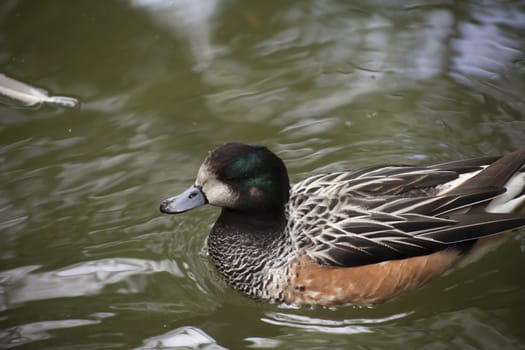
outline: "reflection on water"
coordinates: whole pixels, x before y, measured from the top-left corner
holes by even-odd
[[[185,39],[190,48],[192,55],[191,59],[195,60],[196,63],[194,67],[195,71],[201,71],[207,68],[214,57],[215,53],[218,49],[212,46],[211,41],[214,27],[213,24],[213,18],[217,9],[218,0],[132,0],[131,3],[135,6],[147,10],[158,24],[173,30],[176,35]]]
[[[137,350],[158,349],[172,349],[176,348],[193,349],[203,349],[216,350],[227,349],[218,345],[215,340],[208,335],[202,330],[195,327],[182,327],[180,328],[161,335],[149,338],[144,341],[144,345],[136,348]]]
[[[494,79],[495,75],[504,74],[503,67],[511,65],[521,56],[523,43],[519,36],[509,35],[510,28],[519,31],[525,29],[525,14],[510,6],[484,6],[476,4],[471,4],[469,10],[471,21],[462,21],[457,25],[458,35],[452,42],[452,47],[455,53],[452,59],[455,70],[464,74],[485,78]]]
[[[119,289],[119,293],[136,293],[146,287],[138,284],[136,279],[129,278],[135,275],[144,275],[161,272],[167,272],[175,278],[184,277],[176,262],[171,260],[157,261],[123,258],[105,259],[77,264],[52,271],[44,272],[36,272],[41,266],[28,266],[0,272],[0,282],[2,286],[0,310],[5,310],[18,304],[30,301],[79,296],[99,293],[105,286],[123,281],[127,282],[127,286]]]
[[[27,324],[24,324],[9,328],[5,330],[0,330],[0,345],[4,348],[9,348],[22,345],[33,342],[50,338],[53,336],[49,332],[54,330],[85,326],[98,324],[102,321],[96,320],[69,319],[65,320],[44,321]],[[109,315],[104,316],[109,318]]]
[[[418,4],[401,1],[292,1],[143,0],[94,2],[55,0],[53,5],[26,0],[0,1],[0,72],[55,93],[71,94],[83,101],[79,109],[50,108],[22,109],[0,106],[0,347],[39,348],[221,348],[422,348],[519,348],[524,342],[524,281],[515,278],[514,268],[525,263],[525,235],[519,233],[492,254],[399,301],[371,309],[304,310],[288,309],[247,300],[227,287],[202,251],[205,237],[219,212],[211,206],[182,217],[163,217],[158,212],[158,201],[189,186],[207,150],[229,139],[266,144],[284,159],[295,182],[309,175],[381,163],[419,163],[506,152],[525,143],[525,10],[520,2],[461,1]]]
[[[358,97],[368,94],[394,94],[403,88],[412,88],[417,81],[424,81],[445,73],[462,84],[469,81],[469,76],[493,77],[501,68],[513,63],[520,55],[521,38],[508,32],[505,26],[522,29],[522,14],[512,7],[466,5],[469,16],[465,22],[457,18],[457,14],[443,7],[425,8],[424,12],[413,6],[404,16],[392,17],[388,11],[365,13],[357,8],[350,8],[337,2],[302,2],[292,5],[270,20],[278,31],[272,36],[259,42],[253,47],[253,56],[262,57],[271,64],[255,68],[253,62],[223,55],[217,58],[210,54],[218,6],[215,0],[186,1],[134,0],[134,4],[149,11],[159,23],[184,36],[192,47],[193,59],[197,67],[210,66],[202,70],[202,82],[220,90],[206,95],[207,107],[229,119],[242,112],[247,120],[260,121],[278,113],[292,119],[320,115],[353,102]],[[300,98],[301,92],[293,88],[304,79],[313,79],[317,93],[316,100],[303,100],[300,106],[294,108],[282,96],[292,100]],[[417,26],[422,30],[413,30],[414,26],[403,26],[403,21],[418,13]],[[283,63],[294,61],[292,69]],[[250,8],[245,8],[243,13],[251,13]],[[345,13],[345,19],[340,18],[339,13]],[[307,49],[302,55],[298,50]]]

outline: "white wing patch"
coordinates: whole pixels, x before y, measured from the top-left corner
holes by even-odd
[[[507,191],[496,197],[492,200],[486,208],[486,211],[492,213],[509,213],[516,210],[519,207],[525,203],[525,193],[523,193],[525,186],[525,172],[521,172],[515,174],[505,185]]]
[[[464,183],[468,180],[477,175],[481,170],[477,170],[477,171],[470,172],[468,173],[460,174],[457,179],[447,182],[441,185],[435,186],[438,191],[436,195],[442,195],[458,187]],[[488,166],[484,166],[482,168],[484,169]]]

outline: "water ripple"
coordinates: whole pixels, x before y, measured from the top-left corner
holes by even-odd
[[[139,283],[134,283],[130,277],[137,275],[147,275],[162,272],[166,272],[178,279],[184,275],[174,260],[155,261],[127,258],[110,258],[79,263],[52,271],[42,272],[37,272],[40,266],[27,266],[0,272],[0,284],[2,288],[0,310],[4,310],[14,307],[19,304],[31,301],[98,294],[107,286],[116,284],[120,282],[127,282],[125,286],[119,289],[119,293],[136,293],[145,287]]]
[[[381,318],[369,318],[337,320],[325,319],[303,315],[277,312],[268,312],[266,317],[260,319],[264,322],[276,325],[297,328],[310,332],[315,332],[335,334],[347,334],[370,333],[374,332],[370,326],[386,323],[404,318],[412,314],[411,312],[397,314]]]

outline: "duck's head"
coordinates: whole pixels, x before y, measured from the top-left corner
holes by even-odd
[[[222,145],[210,152],[200,167],[194,184],[180,195],[168,198],[161,203],[160,208],[161,212],[168,214],[181,213],[201,206],[208,203],[217,206],[237,211],[254,212],[267,212],[282,211],[289,197],[289,181],[287,171],[283,162],[280,158],[263,146],[233,142],[229,142]]]

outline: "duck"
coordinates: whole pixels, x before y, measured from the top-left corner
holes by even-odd
[[[199,168],[194,184],[180,194],[163,200],[159,210],[165,214],[181,214],[207,204],[220,208],[220,213],[207,237],[207,251],[222,278],[235,290],[253,299],[302,307],[370,306],[395,299],[422,286],[472,259],[507,237],[509,232],[525,226],[525,216],[518,214],[525,201],[525,146],[503,156],[489,156],[451,161],[428,165],[379,165],[352,170],[313,175],[291,186],[284,161],[265,146],[235,142],[227,142],[210,151]]]

